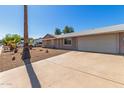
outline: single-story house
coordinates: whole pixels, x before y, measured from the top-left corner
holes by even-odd
[[[90,30],[86,31],[71,33],[59,35],[53,35],[49,34],[45,35],[42,39],[42,43],[43,47],[52,48],[68,49],[84,51],[100,52],[107,53],[116,53],[123,54],[124,52],[124,24],[119,24],[121,25],[117,25],[111,26],[95,29]]]

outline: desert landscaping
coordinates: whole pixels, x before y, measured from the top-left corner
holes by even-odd
[[[22,48],[19,48],[19,49],[17,53],[9,52],[2,53],[0,56],[0,72],[8,70],[14,68],[24,65],[24,63],[21,58],[22,52]],[[31,51],[30,49],[31,57],[31,62],[37,62],[37,61],[45,59],[51,57],[65,53],[69,51],[70,50],[64,50],[50,49],[40,47],[37,47],[33,48]],[[15,57],[15,60],[12,60],[13,56]]]

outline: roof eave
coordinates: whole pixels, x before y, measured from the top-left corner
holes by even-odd
[[[60,37],[56,37],[58,38],[56,39],[65,38],[75,37],[86,36],[99,35],[104,34],[110,34],[114,33],[112,34],[117,33],[124,32],[124,30],[119,30],[121,31],[114,31],[108,32],[104,32],[100,33],[102,32],[98,33],[92,33],[80,35],[67,36]]]

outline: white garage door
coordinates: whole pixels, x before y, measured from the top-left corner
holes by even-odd
[[[117,43],[118,43],[116,34],[109,34],[107,35],[96,35],[92,36],[80,37],[78,39],[78,50],[89,51],[97,52],[112,53],[117,53],[118,51],[118,50],[117,46],[118,48]]]

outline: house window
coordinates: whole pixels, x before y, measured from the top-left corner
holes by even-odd
[[[72,45],[72,39],[68,38],[65,38],[64,41],[64,45]]]

